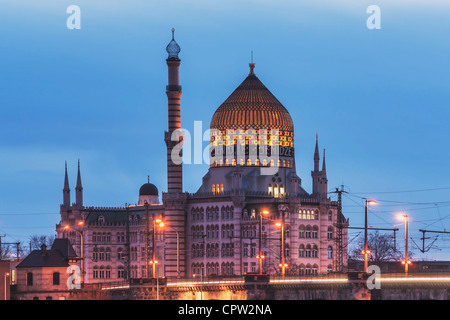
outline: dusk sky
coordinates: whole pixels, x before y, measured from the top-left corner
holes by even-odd
[[[256,75],[289,111],[294,122],[297,172],[306,191],[311,192],[311,174],[316,132],[319,137],[319,149],[325,148],[329,191],[344,184],[344,213],[353,227],[364,227],[364,196],[379,201],[369,212],[369,227],[397,228],[397,247],[403,251],[403,221],[396,218],[399,212],[408,213],[410,237],[421,246],[419,229],[450,231],[450,125],[450,20],[450,2],[434,0],[421,1],[347,0],[303,1],[229,0],[225,1],[71,0],[0,0],[0,235],[3,242],[28,242],[30,234],[54,234],[59,215],[64,177],[64,164],[67,160],[73,201],[76,179],[77,162],[80,158],[85,206],[121,206],[138,201],[138,189],[149,177],[162,193],[166,188],[166,149],[163,132],[167,129],[167,100],[165,89],[167,83],[166,46],[171,39],[171,28],[175,28],[175,38],[181,49],[182,127],[193,132],[194,121],[202,121],[203,130],[208,129],[214,111],[246,77],[252,50]],[[413,259],[450,259],[450,234],[439,234],[439,238],[425,255],[410,242]],[[206,163],[184,165],[184,190],[196,192],[208,167]],[[76,4],[81,10],[81,29],[67,29],[67,7]],[[378,5],[381,11],[381,29],[369,29],[365,23],[371,15],[365,11],[371,5]],[[363,234],[363,230],[351,229],[348,236],[352,246]],[[438,234],[427,234],[429,245]]]

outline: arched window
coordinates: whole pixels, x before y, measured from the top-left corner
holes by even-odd
[[[312,238],[313,238],[317,239],[318,237],[318,228],[317,226],[313,226],[312,233]]]
[[[318,267],[315,263],[312,268],[312,274],[315,274],[315,276],[318,272]]]
[[[280,195],[283,196],[285,192],[284,187],[284,186],[282,183],[280,186]]]
[[[328,259],[332,259],[333,257],[333,249],[330,245],[327,249],[327,257]]]
[[[306,275],[310,275],[311,273],[311,265],[309,264],[307,264],[305,269],[305,273]]]
[[[311,226],[307,226],[306,228],[305,237],[307,238],[311,238]]]
[[[332,240],[333,238],[333,229],[332,227],[328,227],[327,234],[327,238],[328,240]]]
[[[299,258],[301,258],[305,256],[305,247],[302,243],[299,247]]]
[[[305,273],[305,265],[303,264],[302,263],[299,267],[299,273],[300,275],[304,275]]]
[[[318,256],[318,249],[316,245],[314,245],[312,249],[312,256],[313,258],[317,258]]]
[[[214,195],[216,191],[215,184],[212,184],[212,192]]]
[[[306,247],[305,253],[305,257],[310,258],[311,256],[311,246],[308,244]]]
[[[268,191],[268,193],[271,197],[273,194],[273,188],[272,184],[269,184]]]
[[[299,226],[299,238],[305,238],[305,227],[306,226],[303,225]]]

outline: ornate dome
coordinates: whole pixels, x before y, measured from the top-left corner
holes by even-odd
[[[288,111],[262,83],[253,72],[254,64],[250,64],[250,73],[247,77],[223,103],[219,107],[214,114],[212,118],[210,128],[219,130],[234,129],[253,129],[257,130],[262,129],[277,129],[294,133],[293,122]]]
[[[180,46],[177,43],[174,39],[174,33],[175,29],[173,27],[172,29],[172,39],[169,43],[166,48],[167,54],[168,52],[168,59],[173,59],[177,60],[178,59],[178,55],[181,50]]]
[[[154,184],[150,183],[146,183],[142,185],[139,191],[139,195],[142,196],[157,196],[158,194],[158,190],[156,186]]]

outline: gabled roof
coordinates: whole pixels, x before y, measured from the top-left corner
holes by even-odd
[[[69,265],[68,260],[78,258],[69,240],[67,239],[55,239],[51,248],[49,251],[44,244],[41,248],[41,250],[33,250],[22,262],[18,264],[16,268],[44,267],[68,267]]]

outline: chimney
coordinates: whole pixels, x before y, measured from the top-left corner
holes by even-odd
[[[42,256],[46,256],[47,254],[47,245],[46,247],[45,243],[41,245],[41,250]]]

